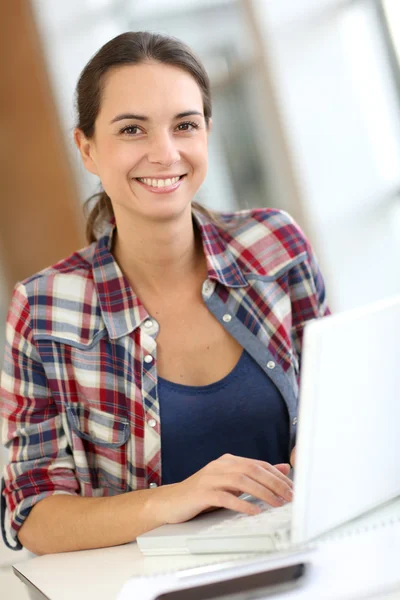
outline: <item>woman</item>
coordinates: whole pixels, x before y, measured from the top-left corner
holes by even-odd
[[[77,89],[78,123],[74,137],[85,167],[100,178],[104,190],[87,221],[90,246],[16,286],[8,319],[6,355],[2,380],[2,411],[5,421],[5,442],[11,453],[3,484],[3,516],[7,505],[12,539],[37,554],[108,546],[130,542],[140,534],[165,523],[183,522],[206,510],[221,506],[253,515],[258,509],[238,496],[246,491],[277,507],[293,497],[288,462],[295,442],[299,363],[304,322],[327,314],[323,281],[306,238],[286,213],[270,208],[220,215],[210,213],[192,201],[206,175],[208,138],[211,127],[211,104],[208,76],[192,52],[177,40],[147,33],[122,34],[102,47],[82,72]]]

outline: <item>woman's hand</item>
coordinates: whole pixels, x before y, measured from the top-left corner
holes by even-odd
[[[238,497],[243,493],[250,494],[275,507],[280,506],[293,499],[293,484],[286,476],[291,468],[289,464],[272,465],[263,461],[225,454],[180,483],[162,486],[156,490],[153,499],[157,504],[157,508],[164,523],[178,523],[186,521],[206,510],[213,508],[226,508],[251,515],[260,513],[260,508]]]
[[[290,462],[290,466],[293,468],[295,467],[296,451],[296,447],[294,447],[291,452],[289,462]]]

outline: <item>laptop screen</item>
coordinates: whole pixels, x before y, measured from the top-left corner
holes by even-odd
[[[400,494],[400,466],[398,441],[400,437],[400,297],[358,308],[308,323],[305,329],[301,375],[299,421],[296,451],[295,498],[293,504],[292,540],[295,544],[307,541],[372,509]]]

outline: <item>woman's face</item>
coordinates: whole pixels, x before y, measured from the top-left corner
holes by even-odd
[[[75,138],[87,169],[98,176],[113,205],[116,216],[134,214],[153,219],[166,219],[181,214],[189,205],[204,179],[207,171],[207,153],[208,132],[204,118],[202,94],[197,82],[190,74],[176,67],[157,63],[145,63],[115,68],[106,74],[102,93],[100,110],[95,123],[95,132],[93,138],[87,140],[78,129],[75,133]]]

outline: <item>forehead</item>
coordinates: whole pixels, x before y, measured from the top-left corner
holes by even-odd
[[[112,117],[117,111],[130,111],[147,115],[151,117],[153,112],[157,114],[169,112],[178,113],[190,109],[203,110],[203,102],[201,90],[195,79],[187,72],[174,66],[150,62],[137,65],[128,65],[112,69],[105,75],[102,88],[100,112],[99,116]]]

